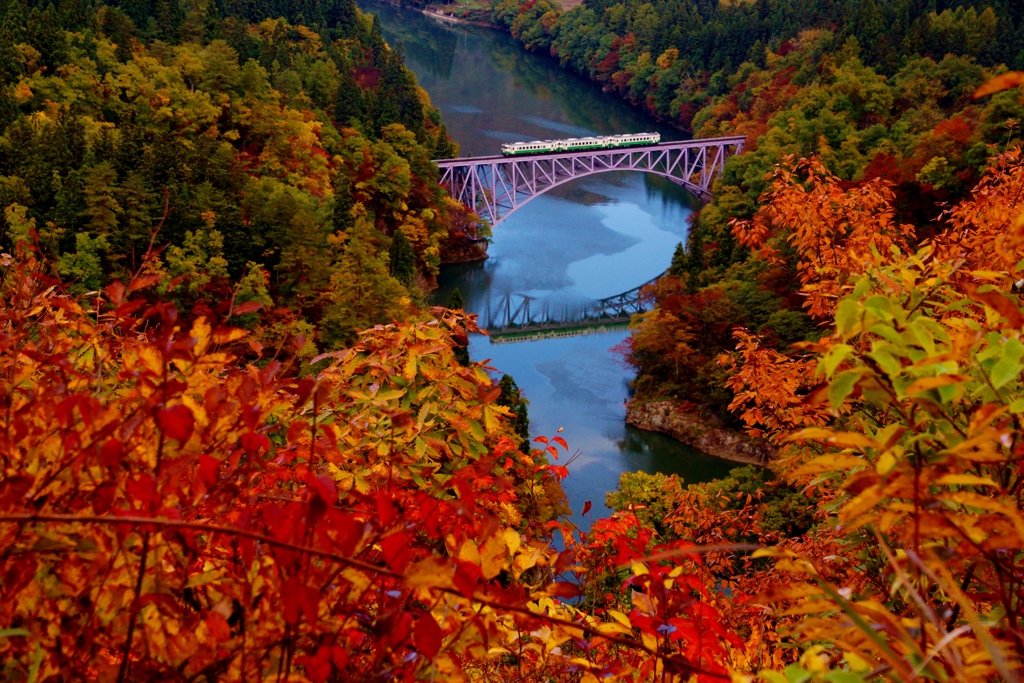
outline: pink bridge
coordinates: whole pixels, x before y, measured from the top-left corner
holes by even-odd
[[[441,172],[440,184],[447,188],[453,197],[475,211],[495,226],[533,198],[553,188],[581,177],[611,171],[640,171],[663,176],[684,187],[704,201],[710,200],[713,181],[721,175],[726,159],[742,152],[745,137],[741,136],[661,143],[643,147],[551,153],[517,157],[499,156],[436,160]]]

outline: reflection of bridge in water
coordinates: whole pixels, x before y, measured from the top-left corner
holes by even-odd
[[[654,300],[642,291],[644,287],[655,282],[655,278],[628,291],[598,300],[574,305],[512,293],[491,301],[482,316],[482,326],[489,333],[492,343],[504,343],[591,334],[627,326],[633,315],[650,310]]]

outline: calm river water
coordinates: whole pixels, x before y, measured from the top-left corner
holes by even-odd
[[[436,300],[444,304],[455,287],[461,289],[468,312],[483,313],[488,302],[512,292],[564,302],[601,298],[631,289],[666,270],[677,242],[684,241],[694,199],[683,189],[653,175],[616,172],[583,178],[535,199],[495,228],[488,261],[443,269]],[[661,125],[586,81],[560,69],[552,59],[523,52],[506,35],[484,29],[450,26],[413,11],[366,3],[364,9],[378,16],[389,44],[404,43],[407,63],[441,112],[451,137],[461,145],[461,156],[497,155],[503,142],[588,135],[659,131],[665,139],[680,139],[681,132]],[[531,434],[552,436],[562,426],[574,458],[564,485],[577,525],[590,526],[578,515],[585,501],[593,501],[594,510],[588,517],[607,515],[605,493],[615,489],[622,471],[677,473],[690,483],[720,477],[736,465],[702,454],[667,437],[626,427],[624,406],[632,373],[611,349],[627,337],[625,330],[577,337],[492,345],[488,337],[473,337],[469,350],[474,360],[489,360],[501,372],[511,374],[530,402]]]

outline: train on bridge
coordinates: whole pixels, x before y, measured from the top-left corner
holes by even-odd
[[[598,136],[557,140],[543,140],[527,142],[507,143],[501,146],[502,154],[506,156],[517,156],[548,153],[562,151],[580,151],[596,149],[610,149],[658,144],[661,139],[660,133],[639,133],[631,134],[604,136]]]

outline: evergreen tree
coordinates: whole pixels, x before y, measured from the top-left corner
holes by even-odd
[[[354,0],[328,0],[328,5],[325,11],[325,21],[328,28],[332,29],[337,37],[344,38],[351,37],[357,25],[356,6]]]
[[[368,42],[370,50],[372,51],[372,65],[378,69],[383,69],[387,62],[388,54],[387,46],[383,38],[380,23],[377,16],[373,15],[370,34]]]
[[[227,37],[224,25],[224,18],[221,10],[220,3],[216,0],[209,0],[205,8],[203,15],[203,40],[208,43],[217,40],[223,40]]]
[[[454,349],[454,355],[458,363],[463,366],[469,366],[471,361],[468,349],[468,345],[457,344]],[[462,295],[459,289],[455,288],[452,293],[447,304],[447,308],[454,310],[464,310],[464,303]]]
[[[334,176],[334,207],[332,219],[332,224],[335,231],[344,232],[348,231],[353,225],[352,209],[354,205],[352,181],[342,167]]]
[[[667,271],[668,275],[678,278],[683,276],[687,270],[687,256],[681,241],[675,249],[670,265]]]
[[[528,401],[522,395],[514,379],[509,374],[504,374],[499,383],[501,392],[496,404],[509,408],[513,416],[513,425],[515,432],[522,440],[519,446],[519,450],[524,453],[530,453],[530,435],[528,411]]]
[[[390,259],[389,266],[390,274],[397,280],[407,286],[411,285],[416,274],[415,255],[413,248],[401,229],[395,231],[390,250]]]
[[[339,126],[349,126],[353,120],[357,121],[363,118],[365,111],[365,105],[362,91],[352,73],[352,68],[347,58],[342,57],[338,65],[339,75],[339,80],[335,106],[334,119]]]
[[[28,41],[40,52],[42,64],[51,72],[58,66],[64,63],[66,56],[66,34],[60,23],[57,12],[52,4],[47,4],[45,10],[41,11],[34,7],[30,13],[28,23]]]

